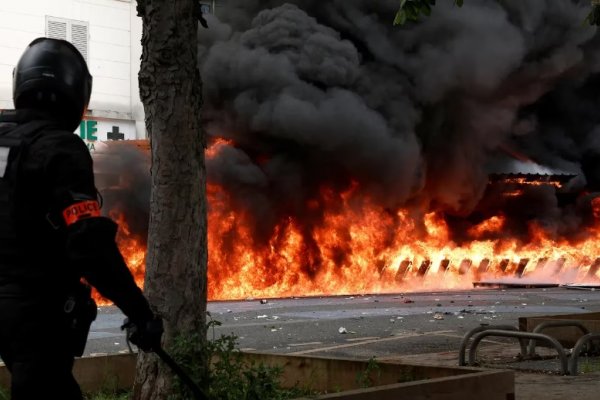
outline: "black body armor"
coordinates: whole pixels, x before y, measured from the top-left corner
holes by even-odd
[[[20,204],[18,193],[19,165],[22,154],[27,151],[27,147],[34,142],[44,128],[51,124],[46,121],[34,121],[16,127],[11,124],[0,123],[0,284],[5,280],[13,281],[18,279],[18,275],[26,273],[27,267],[24,263],[27,249],[22,248],[27,239],[22,236],[26,233],[18,225],[25,222],[18,219]]]

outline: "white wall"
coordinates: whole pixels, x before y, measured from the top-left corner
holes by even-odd
[[[36,37],[45,36],[46,16],[50,16],[89,22],[88,64],[94,80],[93,91],[90,104],[91,117],[95,117],[143,121],[143,111],[139,99],[137,80],[141,51],[141,20],[136,16],[135,1],[127,0],[0,0],[0,108],[12,108],[12,70],[26,46]],[[140,138],[144,136],[143,123],[136,136]]]
[[[130,37],[131,41],[131,59],[130,63],[131,69],[131,107],[132,119],[136,121],[136,130],[138,139],[143,139],[147,137],[145,126],[145,115],[139,94],[139,85],[138,76],[140,67],[142,52],[141,40],[142,36],[142,23],[141,18],[137,17],[136,5],[136,1],[132,1],[131,6],[130,21],[131,33]]]

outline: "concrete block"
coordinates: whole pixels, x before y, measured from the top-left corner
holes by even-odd
[[[490,370],[468,367],[454,367],[404,364],[398,361],[375,361],[376,368],[369,368],[369,361],[318,357],[295,356],[255,353],[244,353],[244,357],[250,362],[259,362],[272,366],[279,366],[283,368],[282,385],[288,387],[299,385],[325,394],[317,398],[322,399],[353,400],[396,400],[400,399],[421,400],[429,399],[446,400],[514,400],[514,371]],[[94,392],[103,389],[127,389],[132,387],[134,380],[137,356],[132,353],[76,359],[74,373],[83,390],[87,392]],[[10,376],[3,364],[0,368],[0,385],[8,387]],[[371,384],[369,388],[360,388],[357,379],[358,375],[367,373]]]
[[[519,329],[523,331],[527,331],[531,332],[538,325],[547,321],[578,321],[592,333],[600,333],[600,312],[593,313],[573,314],[528,317],[523,317],[519,318]],[[543,330],[543,333],[555,338],[564,346],[571,349],[583,334],[581,330],[575,327],[557,327]]]

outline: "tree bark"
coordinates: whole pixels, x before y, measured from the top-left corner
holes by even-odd
[[[138,14],[143,20],[143,52],[139,77],[141,99],[144,105],[147,131],[150,139],[152,159],[151,174],[151,201],[144,291],[150,302],[164,321],[165,329],[163,347],[168,350],[176,337],[197,335],[205,342],[204,328],[206,320],[207,260],[206,176],[204,158],[204,134],[200,125],[201,81],[198,66],[198,2],[194,0],[138,0]],[[139,357],[133,399],[166,399],[171,392],[173,379],[171,371],[153,354],[141,353]],[[197,360],[205,367],[207,361]]]

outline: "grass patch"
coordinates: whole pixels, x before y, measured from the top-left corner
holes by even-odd
[[[381,377],[381,369],[374,356],[368,360],[367,366],[365,370],[358,373],[356,379],[356,383],[363,389],[372,387],[377,385]]]
[[[103,390],[102,392],[96,393],[85,394],[84,397],[85,400],[129,400],[131,397],[131,391],[117,391]]]
[[[101,391],[102,392],[94,393],[84,394],[84,400],[129,400],[131,396],[131,391],[119,391],[106,389]],[[10,396],[9,391],[4,388],[0,388],[0,400],[10,400]]]
[[[586,357],[583,359],[578,360],[579,364],[579,369],[581,373],[588,373],[599,372],[600,370],[600,359],[592,359],[588,357]]]

